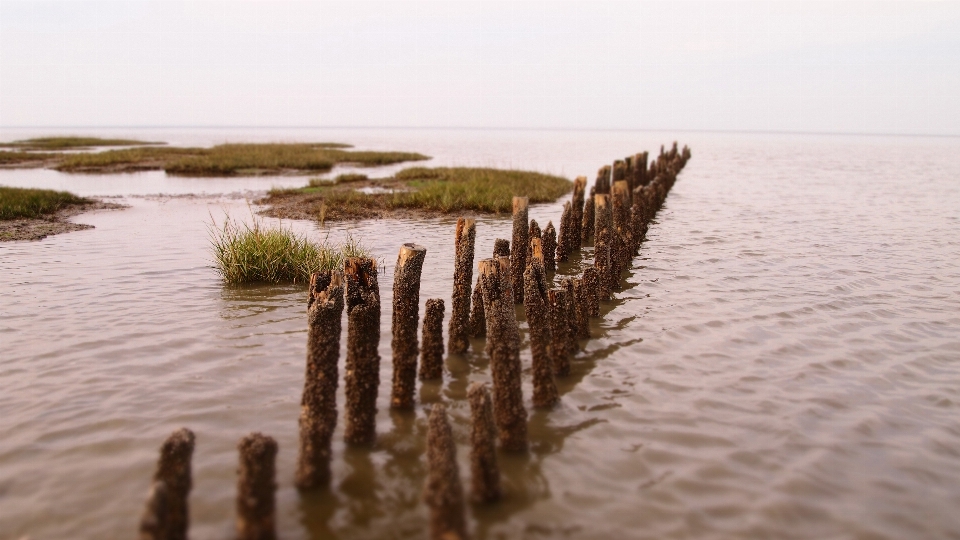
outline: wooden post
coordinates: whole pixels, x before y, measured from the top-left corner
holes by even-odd
[[[495,240],[493,253],[493,257],[508,256],[509,258],[510,252],[510,242],[505,239],[499,239],[499,238]]]
[[[276,539],[275,526],[275,460],[278,449],[277,443],[273,438],[257,433],[253,433],[241,440],[238,446],[240,457],[240,464],[238,472],[238,492],[236,502],[238,516],[237,525],[237,540],[272,540]]]
[[[586,267],[583,272],[584,289],[587,295],[587,314],[592,317],[600,317],[599,302],[599,290],[600,286],[597,268],[593,267]]]
[[[542,262],[543,258],[542,249],[539,239],[534,239],[532,244],[534,255],[524,274],[524,306],[530,334],[533,374],[533,403],[535,407],[552,407],[560,398],[555,384],[553,372],[553,362],[550,351],[553,343],[548,312],[549,301],[547,291],[545,273]]]
[[[572,250],[571,239],[571,222],[572,216],[571,203],[568,201],[564,203],[560,224],[560,228],[556,253],[556,258],[557,262],[563,262],[567,261]]]
[[[599,170],[594,186],[597,194],[609,194],[610,190],[611,182],[610,178],[611,174],[611,166],[602,166]]]
[[[581,277],[573,280],[576,302],[576,316],[577,338],[586,339],[590,338],[589,316],[591,291],[587,288],[585,278]]]
[[[570,223],[570,241],[571,251],[579,250],[582,246],[582,225],[584,210],[584,201],[587,178],[582,176],[575,179],[573,194],[571,199],[572,203]]]
[[[509,316],[513,314],[512,299],[503,274],[508,272],[501,266],[501,260],[489,259],[481,260],[479,268],[487,326],[487,343],[486,350],[490,358],[494,387],[494,411],[502,449],[509,451],[524,451],[527,447],[527,417],[523,402],[521,383],[521,371],[519,334],[516,328],[516,318]]]
[[[345,382],[346,408],[345,439],[350,444],[371,445],[376,439],[376,399],[378,394],[380,357],[378,351],[380,332],[380,299],[375,260],[368,258],[349,258],[345,263],[346,301],[348,324],[347,349]]]
[[[587,244],[590,239],[594,236],[594,222],[595,218],[594,197],[596,193],[595,187],[591,187],[588,197],[585,202],[582,219],[581,234],[581,245]]]
[[[330,479],[331,439],[337,423],[336,393],[338,385],[338,369],[341,329],[341,321],[344,304],[342,271],[336,270],[316,273],[311,276],[307,311],[308,317],[307,362],[299,423],[300,437],[298,465],[295,482],[299,489],[310,489],[327,485]]]
[[[471,411],[471,488],[473,499],[480,503],[488,503],[496,501],[501,497],[500,474],[495,450],[496,430],[490,394],[486,384],[475,382],[468,387],[468,395]]]
[[[393,378],[391,401],[391,408],[403,410],[413,409],[415,404],[415,390],[417,373],[418,341],[417,331],[419,322],[419,295],[421,274],[427,248],[411,243],[401,245],[394,273],[392,330]]]
[[[471,308],[469,324],[470,328],[470,335],[475,338],[484,337],[486,334],[486,324],[482,298],[482,294],[480,290],[480,279],[478,275],[477,282],[473,290],[471,302]]]
[[[596,218],[595,223],[595,247],[594,254],[595,258],[594,265],[597,271],[599,279],[599,298],[605,300],[609,300],[614,283],[614,279],[611,250],[613,238],[611,209],[609,203],[609,195],[595,195]]]
[[[613,242],[611,248],[611,261],[618,276],[629,267],[631,258],[629,248],[632,243],[629,228],[629,212],[628,187],[626,181],[620,180],[613,184],[611,199],[613,208],[612,212],[613,226]]]
[[[140,524],[140,536],[144,539],[173,540],[184,540],[188,537],[189,523],[189,510],[188,499],[192,484],[191,462],[195,444],[195,437],[192,431],[186,428],[181,428],[170,435],[161,446],[159,458],[146,508]]]
[[[529,239],[527,253],[527,265],[529,265],[532,254],[532,243],[534,239],[540,240],[542,243],[542,232],[536,220],[532,219],[531,218],[529,228]]]
[[[556,272],[557,234],[551,220],[543,231],[543,237],[542,246],[544,258],[544,264],[546,272],[551,273]]]
[[[471,289],[472,273],[475,250],[475,239],[476,233],[475,220],[461,217],[457,222],[455,240],[455,265],[451,315],[449,323],[447,354],[463,354],[469,349],[471,298]]]
[[[529,241],[529,235],[528,224],[529,220],[528,213],[529,199],[525,197],[515,197],[512,200],[513,218],[512,251],[510,256],[511,274],[513,285],[513,298],[516,303],[522,303],[523,295],[523,273],[526,267],[526,260]]]
[[[467,539],[464,496],[456,459],[456,450],[444,403],[438,403],[433,406],[430,412],[427,429],[427,454],[428,476],[424,494],[424,498],[430,509],[430,538],[434,540]]]
[[[548,290],[549,312],[548,310],[551,335],[558,338],[552,341],[550,349],[554,374],[559,377],[567,376],[570,370],[569,347],[565,337],[569,332],[566,291],[564,288],[556,288]]]
[[[568,352],[568,358],[573,358],[579,351],[578,333],[579,335],[578,317],[577,313],[579,309],[578,306],[575,287],[575,279],[567,277],[561,280],[561,287],[566,291],[566,307],[567,331],[563,335],[563,340],[566,344]]]
[[[443,367],[443,349],[442,326],[445,307],[443,299],[427,299],[423,327],[423,342],[419,378],[423,380],[429,380],[442,379]]]

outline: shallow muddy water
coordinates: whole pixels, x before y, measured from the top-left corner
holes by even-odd
[[[563,402],[552,412],[530,411],[531,452],[524,457],[500,455],[508,497],[496,506],[468,508],[471,531],[476,538],[960,538],[960,204],[960,140],[677,133],[387,130],[115,131],[100,133],[185,144],[283,140],[343,141],[365,148],[419,151],[436,157],[426,165],[477,165],[524,168],[592,179],[601,164],[678,139],[694,150],[614,301],[606,303],[568,377],[559,381]],[[428,247],[420,299],[444,298],[449,317],[455,218],[291,225],[317,238],[358,235],[381,261],[382,326],[378,445],[372,452],[343,445],[341,419],[335,441],[331,490],[302,496],[293,486],[306,339],[305,288],[292,286],[225,287],[210,266],[207,231],[211,219],[251,216],[246,200],[274,185],[303,185],[307,178],[177,179],[158,173],[100,176],[3,170],[0,185],[49,187],[119,199],[131,208],[74,217],[97,228],[29,243],[0,243],[0,434],[0,539],[132,538],[163,439],[183,425],[197,432],[191,505],[192,539],[229,538],[232,534],[238,439],[254,430],[279,441],[277,509],[280,538],[424,538],[427,515],[420,498],[425,477],[425,407],[404,415],[388,411],[392,269],[400,243],[413,241]],[[463,481],[469,480],[467,382],[489,379],[488,361],[473,351],[464,358],[447,358],[444,383],[418,387],[421,403],[449,402]],[[509,217],[478,219],[477,259],[490,256],[495,237],[510,238]],[[530,208],[541,226],[560,217],[560,203]],[[35,135],[3,130],[3,140]],[[523,390],[529,408],[529,372]],[[575,273],[578,260],[561,270]]]

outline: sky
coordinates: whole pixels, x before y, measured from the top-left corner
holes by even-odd
[[[452,127],[552,129],[642,129],[960,135],[960,1],[921,2],[535,1],[190,1],[142,0],[0,1],[0,127],[187,126]]]

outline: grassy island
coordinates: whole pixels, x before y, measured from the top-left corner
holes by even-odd
[[[80,197],[68,192],[40,189],[6,187],[0,186],[0,241],[39,240],[48,236],[65,232],[88,229],[93,226],[69,222],[66,218],[92,209],[109,209],[120,208],[120,205]]]
[[[432,168],[416,167],[402,170],[393,177],[382,179],[370,179],[358,175],[342,176],[332,181],[312,180],[309,186],[297,189],[275,189],[259,202],[270,206],[264,213],[270,216],[285,218],[331,220],[358,219],[408,214],[426,216],[468,212],[483,213],[511,213],[512,196],[528,196],[531,203],[551,202],[570,191],[572,183],[564,178],[535,172],[484,168]]]
[[[9,143],[0,143],[0,148],[9,148],[23,150],[43,150],[47,151],[64,150],[76,150],[103,147],[128,146],[161,145],[166,143],[135,140],[131,139],[108,139],[93,137],[78,137],[66,136],[64,137],[45,137],[20,140]]]

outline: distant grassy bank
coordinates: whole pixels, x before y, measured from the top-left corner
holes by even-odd
[[[163,170],[171,175],[192,176],[246,176],[288,174],[312,174],[328,171],[338,164],[349,163],[364,166],[375,166],[431,159],[423,154],[407,152],[351,151],[349,145],[338,143],[289,143],[224,144],[208,148],[160,146],[150,142],[121,139],[104,139],[73,137],[27,139],[26,140],[0,144],[0,148],[11,148],[7,151],[0,150],[0,166],[8,168],[33,167],[47,167],[70,173],[115,173],[151,170]],[[50,150],[74,150],[109,146],[129,146],[133,147],[93,152],[57,153]]]
[[[564,178],[535,172],[484,168],[432,168],[416,167],[402,170],[391,178],[374,180],[353,176],[333,182],[312,181],[308,187],[296,189],[274,189],[259,203],[269,205],[264,214],[276,217],[299,219],[338,220],[372,218],[404,213],[424,215],[441,215],[455,212],[508,213],[512,211],[512,196],[528,196],[531,203],[552,202],[572,189],[572,183]]]
[[[67,192],[41,189],[16,188],[0,186],[0,220],[26,219],[47,217],[71,206],[86,205],[94,202]]]

